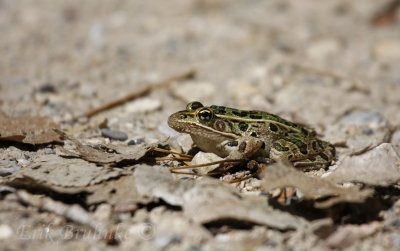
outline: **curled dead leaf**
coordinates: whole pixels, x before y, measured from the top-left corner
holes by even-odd
[[[25,182],[27,184],[32,183],[43,184],[43,186],[68,187],[82,187],[97,184],[103,181],[118,177],[124,175],[124,171],[120,169],[114,168],[100,167],[80,159],[65,159],[55,155],[44,155],[38,157],[31,165],[14,175],[7,176],[8,180],[11,184],[13,180],[18,179],[20,184]]]
[[[185,215],[196,223],[205,224],[220,222],[218,221],[235,223],[240,222],[250,224],[258,224],[282,230],[303,228],[307,223],[299,217],[274,209],[269,205],[265,197],[253,198],[243,196],[233,187],[221,181],[209,178],[201,179],[195,182],[192,180],[177,180],[165,168],[142,165],[135,169],[135,177],[138,193],[144,196],[160,198],[172,205],[182,206]]]
[[[58,128],[58,125],[51,121],[49,118],[36,116],[35,117],[29,116],[11,117],[0,111],[0,141],[11,141],[18,142],[35,145],[40,144],[50,143],[51,142],[60,141],[60,136],[52,130]]]
[[[267,167],[263,173],[262,186],[265,191],[270,191],[277,188],[296,187],[304,194],[304,198],[313,200],[327,197],[327,199],[323,201],[315,202],[315,206],[318,208],[328,208],[337,203],[346,202],[361,203],[374,194],[372,189],[365,189],[361,190],[357,187],[343,187],[335,184],[328,180],[318,177],[312,177],[296,169],[288,164],[280,163],[275,163]]]
[[[54,130],[64,138],[70,140],[74,144],[76,152],[62,150],[62,155],[68,157],[79,157],[87,161],[100,164],[115,164],[121,162],[134,162],[138,160],[143,157],[156,146],[160,144],[142,144],[130,146],[126,145],[102,145],[96,148],[91,146],[82,144],[79,140],[69,135],[64,132],[59,130]]]
[[[370,185],[385,186],[394,185],[400,181],[400,157],[393,145],[389,143],[384,143],[371,150],[361,155],[353,156],[346,156],[332,173],[325,178],[334,183],[354,182],[358,182]]]

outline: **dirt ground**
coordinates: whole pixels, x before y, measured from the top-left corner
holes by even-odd
[[[130,1],[126,0],[106,1],[0,0],[0,250],[312,250],[400,250],[400,34],[399,1],[347,0],[328,1],[294,0],[245,1],[213,0]],[[272,164],[263,175],[232,184],[226,181],[235,176],[233,172],[215,178],[170,174],[168,167],[182,165],[181,161],[165,161],[166,155],[152,151],[156,147],[194,154],[190,137],[176,133],[167,124],[168,116],[196,100],[206,105],[221,105],[242,109],[266,111],[314,128],[320,137],[336,146],[338,158],[327,170],[316,170],[306,173],[281,164]],[[119,102],[111,108],[96,112],[96,108],[127,96],[132,96],[127,102]]]

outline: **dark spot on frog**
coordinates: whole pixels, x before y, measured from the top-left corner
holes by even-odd
[[[232,114],[240,117],[246,117],[248,114],[246,111],[234,110],[232,110]]]
[[[255,131],[251,132],[250,136],[257,138],[258,136],[257,132],[253,132]]]
[[[276,141],[273,145],[273,148],[279,151],[280,152],[285,152],[289,151],[289,148],[284,146],[283,146],[277,142]]]
[[[307,145],[305,144],[304,144],[300,147],[299,148],[299,149],[302,154],[307,155],[308,153]]]
[[[336,156],[336,150],[334,146],[332,145],[330,145],[330,151],[333,157]]]
[[[219,131],[224,131],[226,127],[225,123],[223,121],[219,120],[217,120],[214,124],[214,128]]]
[[[321,156],[324,160],[329,161],[329,157],[324,153],[322,152],[318,155]]]
[[[262,119],[263,118],[262,115],[252,114],[250,114],[250,118],[253,119]]]
[[[304,128],[301,128],[301,132],[305,135],[308,136],[309,135],[309,131]]]
[[[312,142],[312,147],[314,151],[317,151],[318,149],[317,142],[315,141]]]
[[[240,122],[239,125],[239,129],[244,132],[248,129],[249,125],[248,124],[244,122]]]
[[[232,110],[232,114],[238,116],[240,116],[240,112],[237,110]]]
[[[226,114],[226,110],[225,107],[219,106],[211,106],[212,109],[215,109],[216,113],[220,115],[222,115]]]
[[[238,141],[230,141],[225,145],[232,147],[238,146]]]
[[[276,132],[279,130],[278,126],[273,123],[269,123],[269,127],[271,131]]]
[[[247,145],[245,141],[244,141],[242,142],[241,143],[239,146],[238,150],[243,153],[243,151],[244,153]]]
[[[186,114],[182,114],[178,117],[181,119],[186,119],[187,117],[187,115]]]

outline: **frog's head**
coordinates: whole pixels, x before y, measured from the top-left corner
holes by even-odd
[[[168,120],[168,125],[175,130],[179,132],[187,133],[191,135],[199,136],[209,138],[220,136],[228,138],[236,137],[231,133],[231,128],[226,120],[218,118],[218,111],[213,108],[213,106],[209,107],[205,107],[201,102],[195,101],[188,104],[187,103],[186,110],[177,112],[171,115]]]

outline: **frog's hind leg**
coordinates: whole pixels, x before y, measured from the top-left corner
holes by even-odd
[[[308,156],[307,158],[295,160],[291,160],[294,166],[294,167],[302,169],[313,169],[326,168],[330,165],[332,161],[321,156],[321,154],[317,154],[319,155],[312,156]]]
[[[207,163],[193,165],[179,166],[171,167],[170,170],[171,173],[182,174],[189,174],[197,176],[210,176],[215,175],[222,174],[226,172],[226,169],[217,167],[215,169],[217,170],[214,170],[208,173],[203,174],[192,172],[194,173],[184,172],[183,172],[179,170],[192,169],[196,169],[200,168],[207,167],[218,164],[224,164],[228,163],[232,164],[235,163],[235,164],[244,162],[242,161],[244,160],[231,160],[225,159],[221,160]]]

